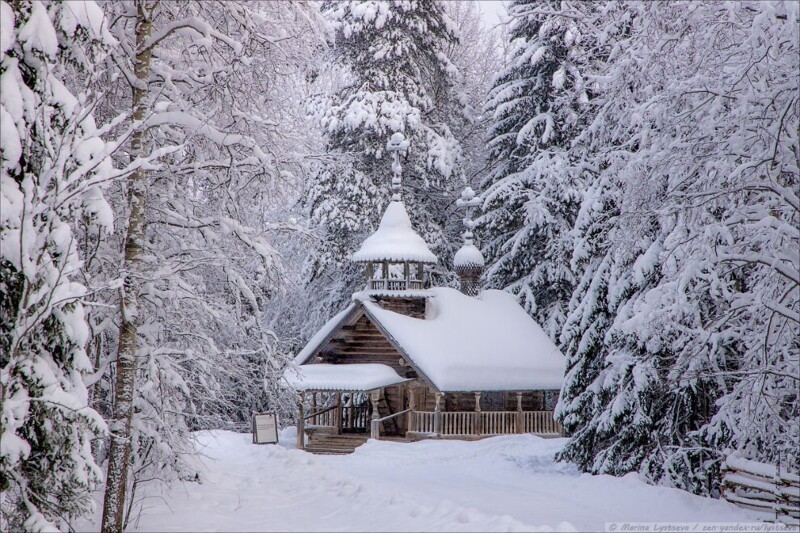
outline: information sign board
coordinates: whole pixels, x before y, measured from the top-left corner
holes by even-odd
[[[262,414],[255,414],[253,418],[253,443],[258,444],[276,444],[278,441],[278,426],[276,413],[264,413]]]

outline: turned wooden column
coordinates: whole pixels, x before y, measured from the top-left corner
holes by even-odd
[[[434,423],[434,432],[436,433],[437,437],[441,435],[441,405],[441,401],[444,395],[438,391],[435,395]]]
[[[475,392],[474,395],[475,402],[474,406],[473,421],[473,434],[480,436],[483,432],[483,418],[481,412],[481,402],[482,392]]]
[[[338,407],[334,410],[335,416],[335,425],[337,434],[341,434],[342,432],[343,407],[342,406],[342,396],[341,392],[337,392],[335,401]]]
[[[516,423],[516,433],[520,434],[525,433],[524,420],[524,416],[522,408],[522,395],[521,391],[516,393],[517,400]]]
[[[408,437],[408,432],[413,431],[417,428],[414,427],[414,417],[416,409],[416,389],[411,387],[407,388],[408,394],[408,409],[410,409],[409,414],[408,412],[407,430],[406,432]]]
[[[304,450],[304,409],[305,393],[300,391],[300,398],[298,410],[297,431],[297,449]]]
[[[379,439],[380,430],[379,426],[376,422],[380,417],[378,409],[379,391],[374,391],[370,393],[370,400],[372,407],[372,411],[370,427],[370,432],[371,438]]]

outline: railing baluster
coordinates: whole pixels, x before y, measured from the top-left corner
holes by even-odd
[[[552,411],[523,411],[521,415],[516,411],[483,411],[479,412],[467,411],[448,412],[440,411],[439,416],[439,431],[442,436],[455,436],[478,435],[497,435],[523,433],[530,433],[544,435],[560,434],[562,430],[560,424],[554,419]],[[423,433],[433,433],[437,432],[436,412],[430,411],[415,411],[410,414],[408,427],[410,432]],[[356,418],[350,425],[351,429],[369,427],[368,408],[360,407],[358,408],[348,408],[358,412]],[[323,417],[326,422],[331,419],[334,413],[324,413]]]

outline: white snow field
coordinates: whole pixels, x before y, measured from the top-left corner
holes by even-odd
[[[725,502],[695,496],[679,490],[646,485],[633,474],[620,478],[579,474],[572,465],[555,463],[552,456],[567,439],[544,439],[528,435],[497,437],[475,442],[425,441],[414,443],[370,441],[348,456],[317,456],[290,448],[295,443],[290,430],[281,433],[281,445],[253,445],[250,435],[223,431],[201,432],[196,435],[205,456],[203,482],[174,486],[169,493],[150,493],[143,513],[131,531],[579,531],[604,531],[606,522],[620,521],[721,522],[755,521],[755,516]],[[77,524],[78,531],[98,529],[99,519],[93,524]]]

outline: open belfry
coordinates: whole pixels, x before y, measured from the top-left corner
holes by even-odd
[[[328,321],[296,356],[293,364],[285,373],[285,380],[299,393],[298,432],[297,446],[316,453],[348,453],[367,439],[416,440],[427,438],[472,439],[505,434],[526,433],[558,437],[562,432],[552,413],[564,375],[564,357],[538,324],[522,308],[512,295],[503,291],[479,289],[484,259],[474,240],[471,210],[479,204],[471,189],[467,187],[456,205],[466,209],[464,243],[454,257],[454,269],[460,279],[460,289],[429,286],[425,268],[438,262],[425,241],[414,229],[402,198],[400,153],[407,149],[409,143],[397,132],[386,145],[393,155],[392,197],[376,230],[350,259],[365,266],[366,284],[347,307]]]

